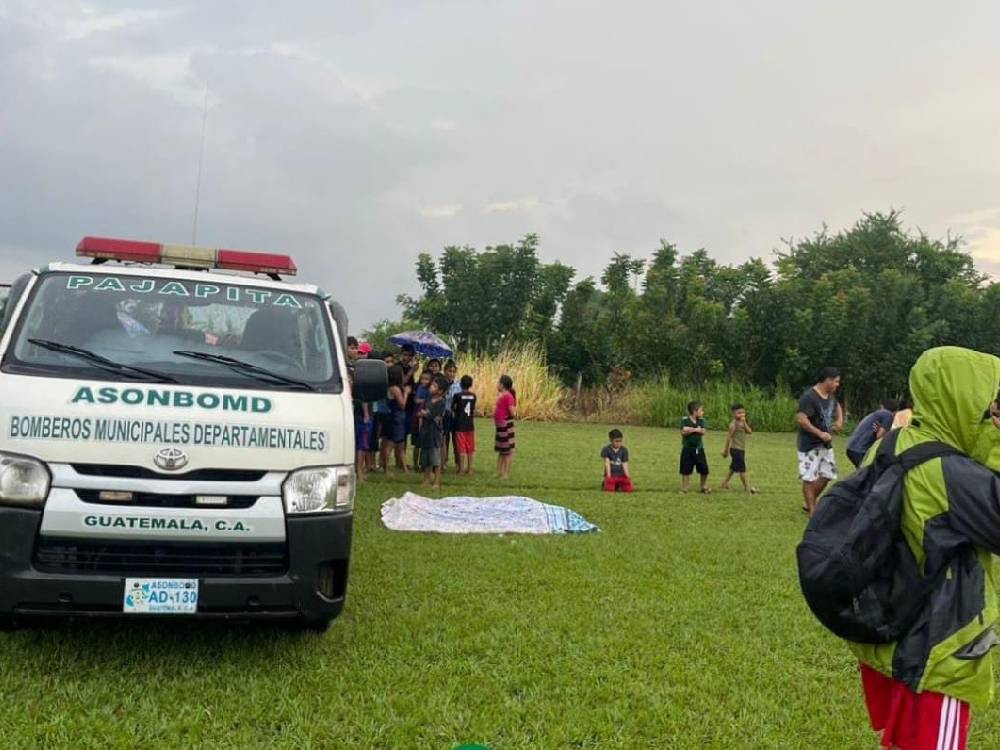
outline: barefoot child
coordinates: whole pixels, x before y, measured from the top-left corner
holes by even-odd
[[[502,375],[499,380],[497,388],[499,393],[494,410],[494,420],[496,429],[495,450],[497,454],[497,478],[508,478],[510,474],[515,446],[514,418],[516,417],[517,401],[512,379],[509,375]]]
[[[603,490],[607,492],[615,492],[619,491],[630,493],[634,491],[629,469],[629,451],[623,444],[623,433],[617,429],[612,429],[609,433],[609,444],[602,449],[601,454],[604,464]]]
[[[431,380],[429,387],[429,397],[424,403],[423,407],[418,413],[420,420],[419,445],[420,467],[424,474],[423,485],[430,485],[436,489],[441,489],[441,472],[445,408],[444,395],[448,387],[446,379],[439,374]]]
[[[413,454],[413,467],[415,471],[420,471],[420,442],[421,414],[430,395],[430,385],[434,376],[426,367],[422,372],[413,394],[413,411],[410,426],[412,438]]]
[[[473,378],[468,375],[463,375],[460,382],[461,390],[453,399],[452,408],[452,428],[454,432],[454,436],[457,470],[461,474],[472,475],[472,463],[475,452],[475,419],[477,396],[472,392]]]
[[[688,415],[680,421],[680,427],[682,438],[682,448],[680,462],[680,471],[682,487],[682,493],[688,493],[690,486],[691,476],[696,468],[700,478],[700,489],[703,494],[711,494],[708,485],[709,468],[703,442],[703,437],[707,431],[706,422],[704,418],[704,410],[700,402],[693,401],[688,404]]]
[[[729,470],[720,488],[728,490],[733,476],[738,474],[745,492],[749,494],[757,494],[757,489],[749,485],[747,473],[746,455],[747,443],[749,437],[753,432],[747,421],[746,410],[742,404],[734,404],[731,409],[732,419],[728,431],[722,458],[731,458]]]
[[[446,362],[444,369],[444,374],[448,382],[448,389],[444,395],[445,404],[444,433],[442,471],[447,471],[449,464],[449,455],[454,443],[454,401],[456,396],[461,393],[462,389],[457,377],[458,368],[453,359]],[[456,449],[455,454],[455,462],[458,463]]]

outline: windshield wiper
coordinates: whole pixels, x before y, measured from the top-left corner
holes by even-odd
[[[168,383],[174,383],[179,382],[174,378],[166,374],[136,366],[122,363],[108,358],[89,350],[71,345],[49,340],[36,338],[28,338],[29,343],[51,351],[75,356],[85,360],[103,369],[122,375],[134,373],[159,382]]]
[[[173,354],[203,361],[216,363],[227,367],[239,373],[255,379],[273,384],[281,384],[298,387],[310,391],[317,391],[316,387],[307,382],[285,376],[249,362],[223,355],[193,350],[174,350]]]

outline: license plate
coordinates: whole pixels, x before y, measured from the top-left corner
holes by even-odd
[[[124,613],[166,614],[189,614],[197,612],[199,583],[196,579],[125,578],[123,609]]]

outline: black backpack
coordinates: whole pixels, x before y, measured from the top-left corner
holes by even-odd
[[[890,643],[898,640],[915,620],[936,580],[926,580],[902,534],[903,477],[907,471],[934,458],[961,453],[954,448],[940,442],[925,442],[894,456],[898,431],[893,431],[882,440],[874,461],[835,485],[826,493],[809,522],[797,551],[800,585],[807,604],[823,625],[839,637],[858,643]]]

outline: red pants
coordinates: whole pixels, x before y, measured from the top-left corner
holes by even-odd
[[[605,478],[603,482],[603,490],[607,492],[613,492],[620,491],[630,493],[634,491],[634,487],[629,476],[611,476]]]
[[[932,692],[914,693],[905,685],[862,664],[861,675],[865,698],[873,729],[882,733],[881,741],[882,747],[904,750],[965,750],[970,721],[969,705],[955,698]]]

